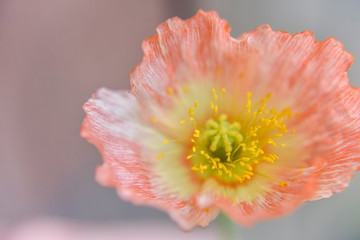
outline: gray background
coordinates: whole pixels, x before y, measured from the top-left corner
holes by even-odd
[[[192,17],[199,8],[218,11],[219,15],[228,20],[234,37],[245,31],[250,31],[262,24],[270,24],[273,29],[294,33],[306,30],[313,31],[317,40],[323,40],[332,35],[343,43],[346,49],[356,57],[349,73],[350,82],[355,86],[360,87],[360,14],[360,0],[270,1],[265,0],[243,1],[230,0],[226,1],[204,0],[191,1],[141,0],[126,1],[66,0],[57,1],[41,0],[1,0],[0,5],[0,198],[0,229],[8,229],[40,216],[103,224],[115,222],[121,224],[139,222],[145,226],[153,221],[170,227],[174,233],[183,236],[165,214],[154,209],[136,206],[119,200],[114,190],[99,186],[94,180],[94,168],[101,163],[100,155],[94,147],[79,137],[79,128],[84,115],[81,105],[101,86],[117,89],[129,89],[129,72],[140,62],[142,57],[141,42],[145,37],[155,34],[156,26],[171,16]],[[283,218],[260,223],[251,229],[238,226],[237,231],[241,239],[347,239],[360,239],[360,175],[357,174],[347,190],[330,198],[305,204],[295,212]],[[208,236],[214,231],[214,227],[206,230],[197,230],[185,236]]]

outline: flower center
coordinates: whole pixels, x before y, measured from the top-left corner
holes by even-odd
[[[293,114],[290,108],[285,108],[280,112],[274,109],[267,110],[267,102],[273,95],[270,93],[258,102],[253,103],[251,99],[251,93],[247,92],[244,108],[240,113],[223,112],[218,102],[219,97],[214,87],[212,90],[213,99],[209,102],[210,109],[214,115],[205,121],[198,122],[197,112],[200,107],[199,101],[195,100],[192,107],[188,109],[189,119],[184,119],[179,121],[180,125],[194,124],[193,134],[189,140],[181,140],[187,148],[190,141],[190,148],[192,152],[186,158],[191,165],[191,170],[195,171],[201,179],[215,178],[223,183],[236,184],[243,183],[250,180],[256,176],[260,176],[279,183],[284,188],[288,183],[279,181],[261,172],[257,166],[260,164],[272,164],[279,160],[277,153],[278,147],[282,148],[286,146],[281,140],[281,137],[289,133],[285,123],[286,119],[293,116]],[[178,140],[165,139],[162,143],[166,143]],[[158,159],[163,158],[166,153],[162,153],[158,155]],[[188,95],[188,89],[186,86],[183,91]],[[226,95],[226,90],[222,88],[222,95]],[[170,89],[169,94],[174,94],[173,90]],[[222,104],[227,100],[224,97]]]
[[[193,142],[192,153],[187,158],[191,160],[192,170],[198,173],[201,178],[206,179],[213,176],[222,182],[229,183],[242,183],[253,178],[255,175],[270,178],[264,174],[256,171],[256,166],[262,162],[273,163],[280,158],[275,153],[278,146],[274,139],[281,137],[288,132],[284,123],[284,116],[290,117],[292,114],[290,108],[284,109],[281,113],[275,110],[265,111],[266,104],[272,94],[269,94],[261,100],[256,111],[252,111],[251,93],[248,93],[247,98],[246,112],[241,119],[230,121],[226,114],[217,114],[219,110],[215,107],[215,117],[208,119],[203,127],[195,130],[190,142]],[[278,181],[282,187],[287,183]],[[280,144],[280,147],[285,147],[285,144]],[[275,179],[270,180],[277,181]]]

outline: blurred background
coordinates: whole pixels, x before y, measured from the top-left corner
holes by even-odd
[[[129,89],[129,73],[142,59],[141,41],[154,34],[156,26],[172,16],[188,18],[194,15],[198,9],[215,10],[230,23],[234,37],[251,30],[262,24],[270,24],[273,29],[294,33],[306,30],[313,31],[316,39],[321,41],[332,35],[343,43],[346,50],[354,55],[355,61],[349,72],[351,84],[360,87],[360,0],[304,0],[300,1],[238,0],[217,1],[213,0],[117,0],[98,1],[94,0],[0,0],[0,231],[0,239],[6,235],[10,239],[70,239],[69,234],[79,239],[124,239],[128,237],[135,239],[169,238],[174,239],[198,239],[202,237],[209,239],[222,239],[216,222],[208,229],[197,229],[190,233],[184,233],[163,213],[154,209],[132,205],[119,199],[113,189],[101,187],[94,180],[94,170],[102,161],[97,149],[79,136],[79,129],[84,116],[82,105],[101,86],[116,89]],[[307,203],[290,215],[276,220],[260,223],[249,230],[240,226],[236,229],[239,239],[327,239],[360,240],[360,176],[358,172],[347,190],[328,199]]]

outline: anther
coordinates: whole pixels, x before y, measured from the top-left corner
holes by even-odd
[[[247,116],[249,116],[251,109],[251,98],[250,100],[251,96],[251,94],[252,93],[248,92],[246,97],[247,99],[247,106],[246,104],[247,112]]]
[[[284,181],[280,182],[280,186],[283,187],[287,187],[288,183],[286,182],[282,182]]]
[[[204,165],[200,165],[200,173],[203,174],[203,170],[206,170],[207,168],[206,164],[204,167]]]
[[[254,175],[254,173],[249,171],[244,171],[244,174],[252,176]]]
[[[247,164],[246,167],[249,171],[252,171],[254,169],[250,166],[252,165]]]
[[[168,94],[172,95],[173,94],[173,90],[170,88],[167,89]]]
[[[200,136],[200,131],[196,129],[195,129],[194,133],[195,132],[193,135],[194,137],[199,138]]]
[[[217,96],[215,88],[212,89],[212,90],[215,102],[216,101],[217,101],[218,96]]]
[[[269,138],[267,143],[272,145],[275,146],[276,146],[276,144],[273,139]]]
[[[227,159],[227,161],[230,162],[231,161],[231,157],[230,159],[231,153],[229,152],[226,153]]]
[[[241,183],[245,180],[237,175],[234,175],[235,178]]]
[[[194,115],[194,113],[195,113],[193,108],[189,108],[189,115]]]
[[[196,167],[192,167],[191,170],[196,171],[200,171],[200,169]]]

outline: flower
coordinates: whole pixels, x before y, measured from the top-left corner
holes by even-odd
[[[330,38],[322,42],[315,41],[312,33],[307,31],[293,35],[284,32],[274,31],[266,24],[235,39],[230,36],[230,26],[214,12],[204,12],[200,10],[196,16],[184,21],[178,18],[171,18],[157,28],[157,33],[143,42],[144,58],[131,74],[131,92],[100,89],[84,106],[87,116],[82,124],[81,134],[98,148],[105,162],[97,168],[96,178],[101,184],[115,188],[122,199],[138,204],[152,206],[165,211],[184,229],[190,229],[196,226],[206,226],[222,211],[236,222],[249,225],[259,220],[268,219],[288,213],[306,201],[328,197],[345,189],[355,172],[360,169],[360,90],[349,85],[346,71],[353,61],[353,57],[343,50],[342,44]]]

